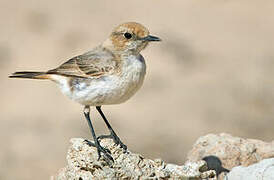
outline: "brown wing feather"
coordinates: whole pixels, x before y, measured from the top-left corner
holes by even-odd
[[[114,56],[114,55],[104,48],[99,47],[91,51],[79,56],[77,56],[69,60],[57,68],[49,71],[46,73],[51,74],[57,74],[66,76],[87,77],[96,77],[114,72],[115,68],[118,67],[119,61]]]

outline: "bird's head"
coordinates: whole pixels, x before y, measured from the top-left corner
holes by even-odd
[[[122,24],[115,28],[109,37],[103,44],[103,46],[109,49],[114,52],[120,53],[131,54],[139,54],[141,50],[142,50],[147,46],[149,42],[156,41],[162,41],[158,37],[150,35],[148,29],[142,25],[138,23],[134,22],[130,22]]]

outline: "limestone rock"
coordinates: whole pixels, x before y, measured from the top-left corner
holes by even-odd
[[[188,154],[187,158],[189,162],[193,161],[204,160],[208,163],[209,169],[213,169],[216,170],[217,176],[223,172],[228,172],[228,169],[238,166],[248,166],[252,164],[256,163],[264,159],[274,157],[274,141],[269,143],[258,140],[252,139],[246,139],[230,136],[232,135],[222,133],[221,135],[210,134],[199,138],[194,145],[192,149]]]
[[[232,168],[232,170],[227,175],[227,179],[230,180],[248,180],[274,180],[274,158],[269,158],[271,159],[267,159],[260,161],[260,162],[247,167],[239,166]]]
[[[207,169],[206,162],[201,160],[196,162],[189,162],[181,166],[173,164],[167,164],[160,159],[152,160],[144,158],[142,155],[136,154],[129,151],[123,154],[123,150],[114,144],[112,140],[105,139],[100,142],[102,146],[109,149],[114,160],[114,163],[108,161],[103,157],[98,161],[98,156],[96,148],[88,146],[84,141],[84,139],[79,138],[75,138],[70,140],[71,144],[68,151],[67,158],[67,166],[59,170],[56,176],[53,176],[52,179],[61,180],[77,179],[77,180],[100,179],[191,179],[208,179],[210,178],[215,179],[215,171]]]
[[[258,162],[263,159],[274,157],[274,141],[270,142],[271,143],[264,142],[260,140],[250,139],[246,139],[230,136],[232,135],[222,133],[221,135],[210,134],[199,138],[194,145],[192,149],[188,154],[187,159],[191,161],[195,161],[200,160],[207,156],[214,156],[219,157],[224,167],[230,169],[233,167],[241,165],[246,166],[250,165],[254,163]]]

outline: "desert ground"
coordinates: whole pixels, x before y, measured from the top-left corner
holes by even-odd
[[[148,1],[144,0],[129,1],[86,0],[78,1],[68,0],[50,1],[36,0],[14,1],[0,0],[0,76],[0,139],[1,143],[0,158],[0,179],[47,179],[66,164],[66,153],[70,138],[76,137],[91,138],[87,123],[83,115],[83,107],[63,96],[54,83],[48,81],[9,79],[8,75],[15,71],[26,70],[42,71],[54,68],[70,58],[88,51],[105,40],[115,26],[124,22],[135,21],[144,24],[152,34],[160,37],[162,42],[152,44],[142,52],[147,64],[147,73],[144,85],[139,92],[127,102],[119,105],[104,106],[103,110],[117,133],[130,150],[151,158],[161,158],[170,163],[183,164],[187,153],[197,138],[208,133],[226,132],[236,136],[270,141],[274,139],[274,21],[274,2],[270,0],[233,0],[229,1],[219,0],[200,0]],[[108,133],[103,121],[93,107],[91,113],[97,134]]]

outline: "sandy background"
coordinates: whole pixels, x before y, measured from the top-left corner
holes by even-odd
[[[0,101],[0,179],[47,179],[65,164],[66,151],[71,137],[91,137],[86,121],[82,114],[82,107],[63,96],[54,83],[45,81],[7,79],[11,72],[21,70],[45,70],[53,68],[69,58],[89,50],[106,39],[114,26],[127,21],[137,21],[147,26],[153,34],[162,38],[163,42],[152,44],[142,53],[146,59],[148,67],[147,76],[143,88],[129,101],[120,105],[102,107],[118,134],[131,150],[152,158],[162,157],[165,161],[182,164],[191,146],[199,136],[211,133],[227,132],[237,136],[261,139],[267,141],[273,140],[274,132],[274,34],[274,2],[270,0],[261,1],[257,0],[200,0],[154,1],[140,0],[136,1],[74,0],[45,1],[41,0],[8,1],[0,0]],[[92,117],[95,122],[97,134],[107,132],[104,123],[93,108]]]

